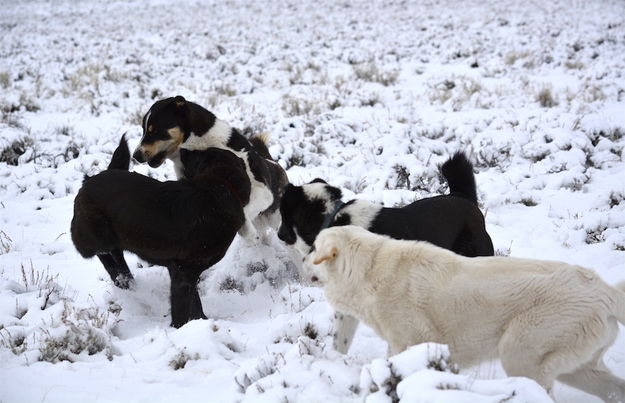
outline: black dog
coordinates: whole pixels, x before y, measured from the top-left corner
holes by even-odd
[[[212,148],[202,151],[189,152],[182,156],[185,168],[183,180],[162,182],[128,171],[131,153],[123,136],[107,170],[85,180],[75,199],[71,233],[73,243],[80,254],[86,258],[98,256],[116,286],[127,289],[134,280],[123,256],[123,250],[131,251],[150,263],[167,267],[171,281],[171,326],[180,327],[191,319],[205,318],[197,288],[197,283],[202,272],[221,260],[245,220],[243,207],[249,200],[251,185],[243,161],[229,151]]]
[[[267,137],[263,135],[255,136],[249,139],[207,110],[199,105],[185,100],[181,95],[156,101],[143,118],[143,137],[133,156],[138,162],[146,162],[153,167],[159,167],[167,157],[172,160],[179,179],[184,178],[184,159],[182,155],[185,150],[201,151],[213,147],[229,150],[234,153],[244,161],[252,187],[250,201],[244,207],[246,223],[240,230],[241,235],[249,241],[253,242],[269,227],[277,229],[280,222],[279,205],[284,188],[288,182],[287,174],[282,167],[273,161],[267,148]]]
[[[341,202],[342,191],[320,179],[315,179],[311,183],[300,186],[287,185],[280,207],[282,220],[278,235],[285,243],[295,246],[303,256],[309,253],[315,238],[321,230],[329,226],[350,225],[358,225],[372,232],[386,235],[398,239],[427,241],[465,256],[489,256],[494,254],[492,242],[485,228],[484,218],[477,205],[477,194],[472,165],[463,153],[457,153],[442,165],[441,171],[450,186],[450,194],[437,196],[419,200],[400,208],[386,208],[363,200],[353,200],[346,203]],[[358,323],[353,317],[337,313],[335,317],[335,347],[338,351],[347,352]]]

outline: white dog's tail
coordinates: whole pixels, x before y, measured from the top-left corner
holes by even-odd
[[[617,291],[616,294],[616,306],[614,312],[614,314],[619,322],[625,326],[625,280],[614,285],[614,287]]]

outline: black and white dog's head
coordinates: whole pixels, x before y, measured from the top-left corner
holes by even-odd
[[[292,245],[304,255],[308,254],[315,239],[328,217],[334,213],[341,200],[342,194],[341,190],[328,184],[321,179],[316,179],[302,186],[287,185],[280,206],[282,222],[278,232],[278,237],[287,244]]]
[[[181,95],[156,101],[143,118],[143,136],[133,156],[138,162],[146,162],[152,167],[159,167],[167,157],[173,161],[178,179],[192,179],[187,176],[195,170],[186,166],[189,159],[185,157],[188,152],[206,150],[210,148],[218,148],[231,151],[244,162],[252,186],[249,200],[245,204],[246,223],[240,234],[253,242],[258,236],[251,221],[262,215],[257,226],[261,229],[268,227],[277,228],[280,219],[277,211],[283,190],[288,182],[288,178],[283,168],[272,160],[268,148],[268,136],[261,133],[248,138],[224,121],[217,118],[214,114],[197,104],[187,101]]]
[[[170,157],[179,151],[180,146],[193,134],[200,136],[210,130],[215,124],[217,120],[214,114],[195,103],[187,101],[181,95],[160,100],[153,104],[143,119],[143,135],[139,145],[132,156],[139,162],[146,162],[153,168],[160,166],[166,158]]]

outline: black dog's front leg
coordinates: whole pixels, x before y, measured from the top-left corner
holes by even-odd
[[[200,273],[193,271],[185,272],[185,268],[178,266],[168,267],[171,281],[171,293],[170,297],[171,303],[171,313],[172,319],[171,326],[177,328],[182,326],[191,320],[198,319],[204,319],[208,318],[204,315],[197,287]]]

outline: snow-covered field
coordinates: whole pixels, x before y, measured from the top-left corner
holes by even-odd
[[[625,11],[624,1],[393,1],[271,1],[82,1],[3,1],[0,10],[0,402],[165,401],[357,401],[366,396],[375,402],[404,397],[408,401],[491,402],[535,402],[549,399],[535,383],[523,378],[507,379],[497,362],[454,371],[443,346],[423,345],[387,360],[385,343],[368,327],[361,325],[349,354],[344,356],[331,349],[332,311],[320,290],[298,281],[299,256],[273,236],[270,246],[251,248],[237,237],[224,260],[205,273],[199,286],[207,320],[193,322],[177,330],[169,327],[168,274],[163,267],[151,267],[130,254],[126,257],[138,283],[134,291],[116,289],[97,259],[83,260],[76,252],[68,235],[74,199],[84,174],[96,174],[106,166],[121,134],[127,132],[133,147],[140,140],[140,118],[156,99],[179,94],[212,110],[219,117],[250,133],[270,131],[271,151],[297,185],[319,176],[344,189],[346,200],[355,196],[393,206],[446,191],[436,167],[457,149],[468,152],[475,163],[479,195],[489,231],[499,254],[566,261],[594,268],[609,284],[625,279]],[[625,377],[625,332],[606,354],[606,363],[618,376]],[[583,393],[557,383],[554,396],[561,402],[599,402]],[[170,163],[157,169],[134,165],[136,171],[161,179],[175,179]],[[427,369],[431,360],[439,370]]]

